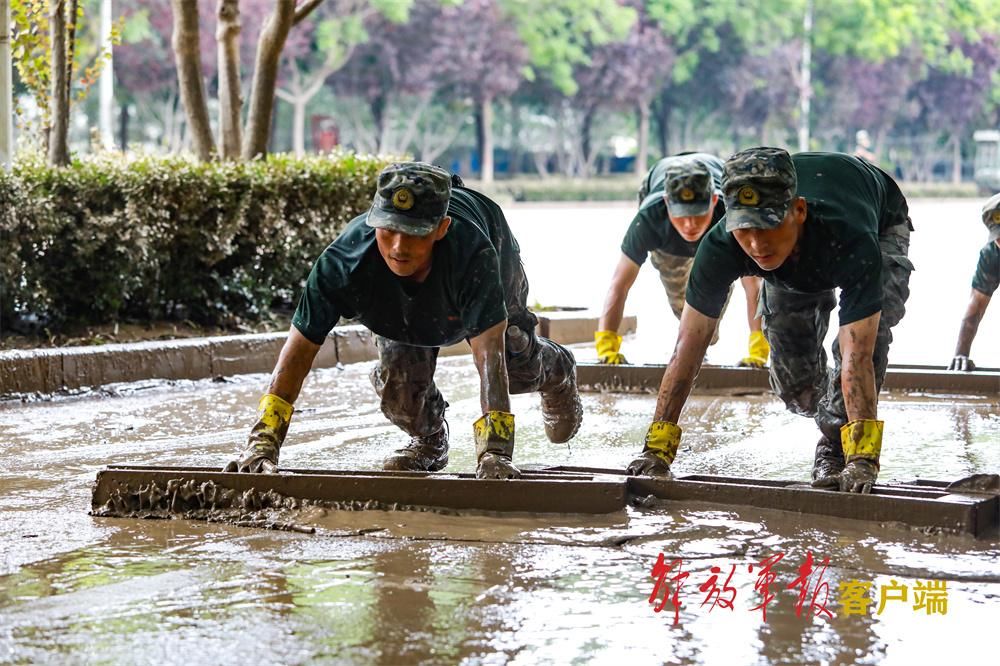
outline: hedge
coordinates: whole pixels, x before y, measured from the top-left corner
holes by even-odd
[[[258,161],[198,163],[177,157],[140,157],[128,160],[111,154],[77,161],[67,168],[50,168],[37,156],[18,159],[12,173],[0,175],[0,324],[6,330],[15,321],[35,320],[53,332],[70,325],[132,320],[187,319],[200,324],[223,325],[261,318],[275,302],[292,303],[314,260],[352,218],[369,207],[378,172],[387,162],[386,158],[345,154],[300,158],[274,156]]]

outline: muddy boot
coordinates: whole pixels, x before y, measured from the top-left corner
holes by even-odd
[[[519,479],[522,473],[512,464],[512,456],[514,445],[514,414],[498,411],[490,411],[473,424],[477,459],[477,479]]]
[[[544,426],[547,437],[552,443],[563,443],[571,439],[578,431],[582,421],[583,409],[577,388],[575,369],[563,383],[553,390],[541,392],[541,402]]]
[[[816,446],[812,477],[814,481],[825,478],[838,476],[845,469],[845,458],[839,441],[835,443],[823,435]]]
[[[432,435],[413,437],[407,446],[397,450],[387,457],[383,463],[383,469],[387,471],[423,471],[434,472],[445,468],[448,463],[448,452],[449,448],[448,439],[449,432],[447,422],[444,421],[440,430]]]

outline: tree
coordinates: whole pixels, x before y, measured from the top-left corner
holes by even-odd
[[[111,53],[101,50],[102,39],[98,29],[86,29],[85,8],[93,15],[99,6],[92,0],[81,5],[79,0],[11,0],[13,57],[21,81],[31,92],[41,113],[41,120],[38,135],[51,165],[64,165],[69,163],[68,133],[70,112],[74,87],[77,91],[76,101],[81,101],[98,78]],[[113,27],[110,44],[118,43],[121,22]]]
[[[521,42],[513,25],[502,16],[499,4],[494,0],[466,0],[462,5],[443,8],[440,13],[440,29],[434,32],[431,38],[434,42],[432,50],[441,55],[440,66],[435,68],[444,87],[451,87],[454,93],[468,95],[476,108],[477,141],[481,162],[480,179],[486,183],[492,182],[494,174],[493,102],[497,97],[514,93],[521,81],[521,75],[527,63],[527,51]],[[460,59],[451,54],[462,54]]]
[[[1000,61],[1000,38],[996,35],[991,35],[974,42],[961,38],[953,38],[952,48],[961,55],[961,60],[967,64],[959,72],[945,67],[931,67],[927,77],[915,86],[913,92],[914,98],[919,101],[922,109],[921,122],[929,129],[936,130],[947,136],[952,149],[952,182],[961,182],[961,138],[969,133],[970,125],[982,112],[993,90]]]

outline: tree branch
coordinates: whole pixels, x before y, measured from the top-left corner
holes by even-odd
[[[323,0],[306,0],[303,4],[296,9],[293,17],[292,24],[293,26],[297,25],[306,18],[325,1]]]

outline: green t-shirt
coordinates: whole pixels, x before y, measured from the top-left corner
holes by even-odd
[[[984,294],[991,297],[1000,285],[1000,248],[995,241],[991,241],[981,249],[975,274],[972,283],[972,287]]]
[[[434,245],[432,269],[423,283],[393,275],[378,250],[374,229],[366,224],[367,212],[352,220],[341,234],[314,263],[291,323],[309,340],[320,345],[341,317],[355,318],[379,336],[417,346],[440,347],[476,336],[507,318],[508,309],[524,303],[527,289],[517,244],[498,206],[480,193],[455,186],[452,191],[448,212],[453,220],[447,234]]]
[[[648,192],[640,204],[639,209],[628,228],[621,245],[621,251],[638,265],[642,265],[650,252],[654,250],[681,257],[694,257],[700,241],[689,242],[683,239],[670,222],[664,194],[666,169],[673,163],[684,160],[696,159],[704,163],[712,174],[716,191],[720,196],[713,213],[712,227],[725,215],[725,208],[721,198],[721,178],[723,163],[718,157],[703,153],[690,153],[682,155],[666,157],[655,164],[643,181],[643,190]]]
[[[716,318],[720,316],[730,284],[742,276],[758,276],[777,287],[801,293],[816,293],[837,288],[841,289],[839,318],[841,326],[866,318],[882,309],[882,260],[878,235],[890,226],[908,222],[906,201],[890,176],[867,162],[846,154],[809,152],[792,155],[798,179],[797,194],[807,199],[808,213],[796,252],[774,271],[763,271],[741,248],[732,233],[726,231],[724,223],[715,225],[703,238],[693,265],[686,293],[686,302],[703,314]]]

